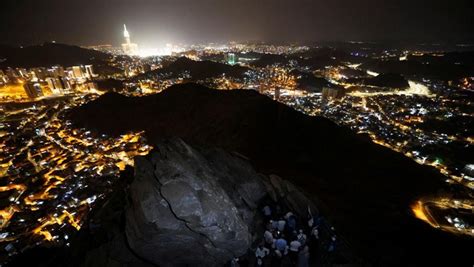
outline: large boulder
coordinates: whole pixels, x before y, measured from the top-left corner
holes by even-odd
[[[130,203],[126,209],[126,236],[130,247],[136,255],[149,262],[161,266],[178,266],[182,265],[203,266],[216,266],[224,264],[235,256],[239,256],[246,253],[254,238],[254,223],[258,218],[258,203],[266,194],[266,188],[261,178],[246,161],[237,155],[231,154],[218,149],[194,149],[179,139],[161,143],[150,156],[135,158],[135,178],[130,187]]]

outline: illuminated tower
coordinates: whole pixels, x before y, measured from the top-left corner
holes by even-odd
[[[234,53],[231,53],[227,54],[227,63],[230,65],[235,65],[236,63],[236,55]]]
[[[132,56],[137,55],[138,49],[138,45],[134,43],[131,42],[130,34],[127,29],[126,25],[124,23],[124,33],[125,43],[123,44],[122,45],[123,52],[127,55]]]
[[[131,43],[130,36],[129,32],[128,31],[125,24],[124,25],[124,35],[126,42],[126,44],[130,44]]]

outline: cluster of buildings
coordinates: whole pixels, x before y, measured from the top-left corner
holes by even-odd
[[[91,90],[97,90],[97,84],[92,81],[99,75],[94,74],[93,65],[82,65],[80,66],[74,66],[69,68],[65,68],[61,66],[54,66],[49,68],[41,67],[28,69],[22,68],[8,68],[5,70],[0,70],[0,86],[17,85],[17,86],[21,85],[28,98],[33,99],[48,95],[59,95],[71,93],[76,91]]]
[[[131,133],[116,137],[95,134],[85,129],[77,129],[62,117],[64,112],[76,106],[95,99],[97,95],[75,95],[63,98],[54,98],[28,105],[5,104],[4,120],[0,125],[0,148],[0,176],[5,182],[0,188],[2,196],[0,211],[0,261],[2,265],[7,258],[44,243],[64,245],[69,245],[70,237],[81,228],[84,220],[96,201],[104,198],[111,191],[111,186],[117,179],[120,171],[128,165],[133,165],[134,156],[147,154],[152,148],[148,146],[141,133]]]
[[[298,45],[277,45],[262,43],[240,43],[232,42],[225,46],[230,50],[244,53],[249,52],[253,52],[265,54],[290,54],[307,51],[309,48],[308,46]]]
[[[124,24],[123,34],[124,42],[119,46],[114,46],[109,44],[105,45],[101,45],[89,46],[88,48],[116,55],[141,56],[141,57],[156,56],[178,56],[181,54],[188,54],[189,52],[202,55],[207,55],[224,53],[228,53],[231,65],[236,63],[236,59],[232,60],[232,57],[235,56],[250,53],[279,54],[289,54],[307,51],[310,47],[306,46],[293,45],[289,46],[285,45],[274,45],[262,43],[239,43],[235,42],[223,43],[211,43],[193,44],[191,45],[167,43],[164,47],[147,49],[139,46],[139,45],[131,40],[131,35],[126,26]],[[244,56],[242,60],[245,61],[246,57]]]

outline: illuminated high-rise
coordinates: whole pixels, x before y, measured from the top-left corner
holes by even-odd
[[[48,85],[48,86],[53,94],[62,94],[65,88],[65,85],[62,79],[61,78],[57,78],[50,77],[46,78],[46,81]]]
[[[83,68],[80,66],[73,66],[72,69],[73,74],[74,78],[79,79],[81,79],[85,78],[84,71],[83,73]]]
[[[26,93],[29,98],[33,99],[43,96],[43,93],[40,83],[28,82],[23,85],[23,86]]]
[[[123,44],[122,45],[123,52],[127,55],[132,56],[137,55],[138,51],[138,45],[134,43],[131,42],[130,34],[127,29],[126,25],[124,25],[124,33],[125,43]]]
[[[229,53],[227,56],[227,63],[230,65],[235,65],[237,60],[236,59],[236,55],[233,53]]]
[[[86,65],[85,67],[85,71],[86,75],[88,78],[92,78],[96,76],[93,71],[93,66],[91,65]]]
[[[2,70],[0,70],[0,84],[5,84],[9,82],[9,79],[8,78]]]
[[[130,36],[130,35],[127,29],[125,23],[124,25],[124,37],[126,41],[126,44],[130,44],[131,43]]]

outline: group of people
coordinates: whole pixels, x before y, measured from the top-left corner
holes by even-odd
[[[302,267],[319,265],[318,263],[328,263],[332,262],[335,255],[336,247],[338,243],[334,228],[329,226],[321,216],[313,214],[308,206],[307,215],[298,216],[294,213],[283,208],[283,206],[268,200],[270,204],[266,205],[262,208],[262,212],[264,219],[264,229],[261,230],[263,234],[260,241],[256,243],[256,248],[246,255],[239,258],[234,258],[230,263],[230,267],[251,266],[295,266]]]
[[[291,211],[286,212],[283,217],[278,205],[275,211],[267,204],[262,210],[265,219],[266,227],[264,232],[262,241],[255,250],[256,266],[275,266],[288,265],[302,267],[309,266],[310,259],[313,263],[320,252],[321,239],[320,241],[321,216],[315,218],[308,206],[308,215],[306,219],[299,218]],[[336,245],[336,237],[333,233],[330,239],[324,248],[328,253],[332,253],[335,249]]]

